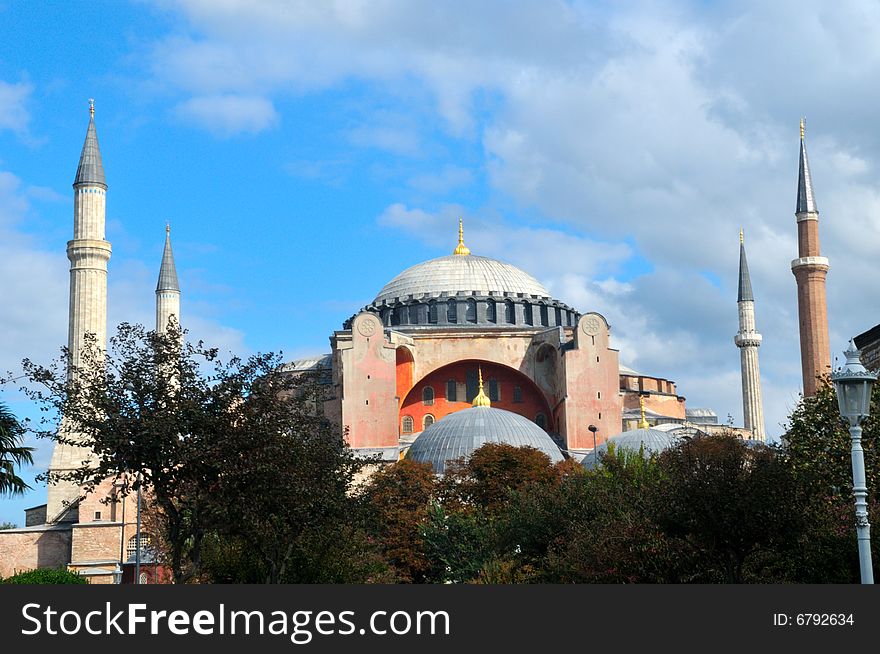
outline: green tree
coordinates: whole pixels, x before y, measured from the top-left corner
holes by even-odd
[[[27,585],[38,584],[49,584],[53,585],[64,584],[89,584],[88,579],[74,572],[69,571],[63,568],[57,569],[45,568],[22,572],[2,580],[0,583],[7,584],[23,584]]]
[[[345,492],[361,463],[354,458],[337,431],[315,412],[318,388],[313,377],[284,373],[279,354],[263,354],[221,361],[215,349],[183,341],[183,333],[174,324],[162,335],[139,326],[122,324],[105,353],[89,338],[78,369],[70,371],[67,356],[47,368],[25,360],[24,367],[34,398],[61,420],[45,424],[38,434],[65,443],[80,445],[93,452],[91,460],[73,472],[55,474],[55,478],[73,481],[87,493],[108,477],[121,483],[124,494],[144,488],[153,537],[177,584],[202,578],[203,545],[210,536],[216,554],[220,537],[244,545],[264,574],[262,580],[279,581],[287,577],[297,550],[313,530],[345,516],[352,501]]]
[[[9,409],[4,404],[0,403],[0,496],[13,496],[22,494],[31,487],[16,473],[16,468],[33,463],[33,448],[21,445],[21,441],[24,430]]]
[[[798,538],[805,528],[803,509],[805,499],[785,458],[780,452],[765,446],[749,446],[732,434],[690,438],[659,456],[662,478],[657,505],[657,521],[668,535],[682,539],[691,548],[704,573],[694,581],[740,583],[747,581],[746,566],[757,557],[776,552]]]
[[[394,569],[398,582],[425,582],[431,566],[425,551],[424,530],[428,523],[428,512],[436,493],[437,481],[430,464],[404,459],[375,473],[363,491],[368,524],[371,532],[376,538],[386,560]]]

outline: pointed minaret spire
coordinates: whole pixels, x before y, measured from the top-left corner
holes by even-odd
[[[805,134],[805,120],[803,117],[800,122],[800,139],[799,172],[796,213],[818,213],[818,209],[815,201],[804,136]]]
[[[744,245],[743,231],[740,230],[740,258],[738,298],[739,330],[735,337],[735,342],[741,353],[741,366],[744,426],[752,431],[752,437],[756,440],[764,442],[766,438],[765,432],[762,395],[758,355],[758,349],[761,345],[762,335],[756,331],[754,301]]]
[[[164,333],[172,316],[180,323],[180,289],[170,239],[170,225],[166,223],[166,238],[156,291],[156,332]]]
[[[740,231],[740,252],[739,275],[738,302],[754,300],[744,244],[744,236],[742,228]]]
[[[89,105],[90,119],[84,144],[82,149],[74,185],[87,184],[94,185],[107,189],[102,160],[94,120],[94,99],[89,99]]]
[[[171,290],[180,292],[180,290],[172,249],[170,238],[170,224],[166,224],[166,237],[163,255],[161,263],[158,281],[156,291],[162,291]]]
[[[797,283],[803,389],[805,397],[815,396],[819,384],[818,380],[830,372],[830,347],[829,343],[825,281],[829,266],[828,258],[821,256],[818,230],[819,212],[815,201],[804,136],[804,119],[801,123],[797,206],[796,211],[798,230],[798,258],[792,261],[791,267]]]

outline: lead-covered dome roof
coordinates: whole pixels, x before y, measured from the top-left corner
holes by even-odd
[[[505,410],[482,406],[477,406],[456,412],[446,416],[426,429],[415,439],[406,456],[418,462],[431,462],[436,474],[444,474],[448,461],[469,456],[484,443],[503,443],[518,447],[527,446],[537,449],[547,455],[553,463],[563,460],[561,452],[549,435],[539,426],[525,417]]]
[[[397,298],[403,299],[409,296],[417,298],[427,295],[437,296],[443,293],[454,295],[461,293],[484,295],[502,295],[506,293],[516,296],[550,298],[550,292],[532,276],[513,265],[494,259],[469,254],[464,256],[452,254],[417,264],[403,271],[384,286],[373,303],[392,302]]]
[[[658,454],[673,447],[680,441],[679,437],[671,433],[652,428],[641,428],[627,431],[610,438],[605,442],[597,446],[596,451],[588,454],[582,461],[583,466],[592,469],[601,458],[608,450],[609,443],[613,443],[617,451],[626,450],[637,453],[641,450],[644,455]]]

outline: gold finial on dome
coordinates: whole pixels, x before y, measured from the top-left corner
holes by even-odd
[[[478,366],[478,371],[479,387],[478,392],[472,403],[472,407],[491,407],[490,399],[484,392],[481,370]]]
[[[461,218],[459,221],[459,239],[458,244],[453,253],[455,255],[469,255],[470,251],[465,245],[463,239],[463,222]]]
[[[800,120],[800,136],[801,140],[804,140],[805,132],[805,118],[802,117]]]
[[[641,418],[637,425],[637,429],[649,429],[649,424],[646,419],[646,413],[644,401],[644,395],[639,395],[639,403]]]

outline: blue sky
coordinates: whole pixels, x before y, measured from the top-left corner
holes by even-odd
[[[741,423],[738,352],[734,346],[739,228],[744,226],[758,314],[768,433],[777,437],[800,389],[795,286],[788,264],[796,255],[794,215],[798,119],[805,114],[824,252],[831,260],[828,287],[832,348],[877,323],[880,289],[872,282],[880,239],[879,140],[874,113],[880,99],[880,8],[869,2],[568,3],[546,2],[329,2],[166,0],[154,2],[0,2],[0,271],[5,281],[0,327],[0,370],[15,371],[24,356],[47,362],[67,340],[67,244],[72,232],[72,182],[88,119],[88,98],[95,98],[97,126],[108,183],[107,234],[111,243],[109,321],[153,322],[153,289],[169,220],[183,295],[183,318],[193,335],[237,354],[282,349],[290,359],[328,351],[328,336],[403,268],[452,251],[459,216],[465,219],[467,243],[474,253],[508,260],[533,274],[564,302],[607,315],[623,364],[676,381],[689,406],[709,406]],[[22,522],[21,508],[43,502],[44,488],[18,500],[0,500],[0,521]],[[9,386],[0,395],[20,415],[33,415],[33,409]],[[37,471],[47,464],[50,444],[39,443]]]

